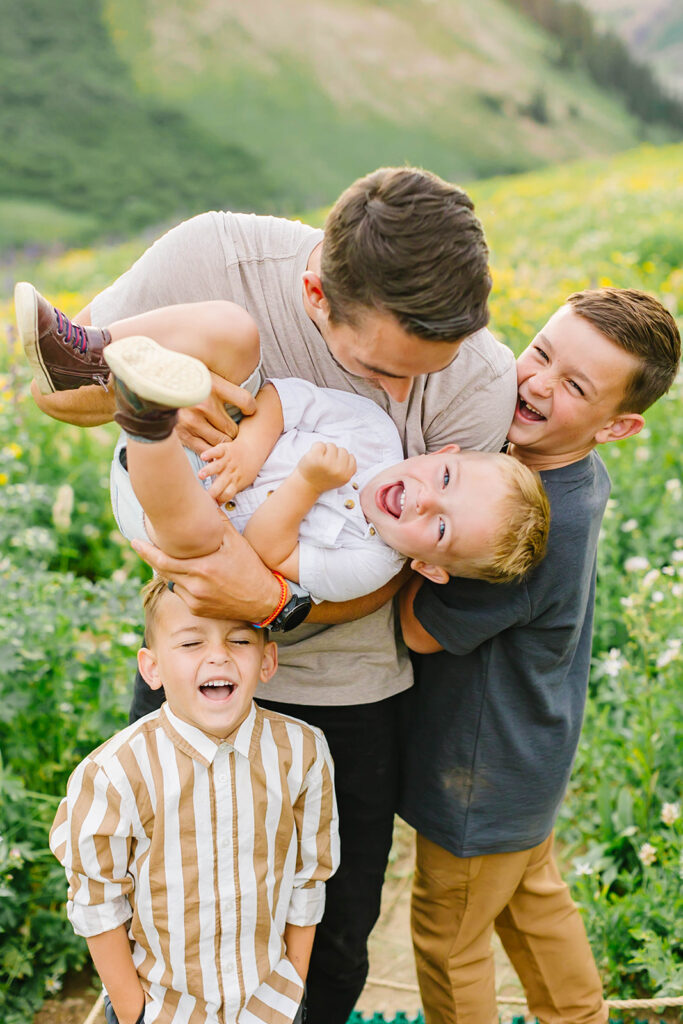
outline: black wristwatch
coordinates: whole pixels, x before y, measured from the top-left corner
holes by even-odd
[[[312,605],[310,594],[297,584],[288,580],[287,582],[292,596],[268,627],[272,631],[277,631],[287,632],[293,629],[306,619]]]

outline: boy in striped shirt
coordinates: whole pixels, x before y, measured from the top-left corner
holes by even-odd
[[[66,869],[69,885],[67,912],[76,933],[84,935],[107,994],[105,1003],[108,1024],[289,1024],[301,1021],[305,979],[316,925],[323,913],[325,882],[339,866],[339,848],[332,765],[327,744],[320,730],[256,706],[251,698],[259,681],[268,682],[277,668],[277,648],[262,631],[245,622],[198,617],[158,578],[145,587],[145,630],[148,646],[139,652],[139,669],[152,690],[164,686],[168,703],[105,742],[75,769],[51,830],[50,847]]]

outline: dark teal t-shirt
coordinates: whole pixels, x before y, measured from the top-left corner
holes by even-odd
[[[399,814],[422,834],[461,858],[527,849],[543,841],[551,831],[567,785],[583,719],[590,662],[598,535],[611,484],[602,460],[594,452],[577,463],[541,474],[552,509],[547,556],[521,584],[501,585],[453,577],[446,585],[425,584],[416,596],[415,611],[419,622],[444,646],[444,652],[415,657],[416,685],[403,695],[403,767]]]

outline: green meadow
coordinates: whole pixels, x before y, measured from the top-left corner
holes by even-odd
[[[2,265],[0,383],[0,785],[0,1018],[7,1024],[29,1024],[46,994],[58,993],[67,972],[86,964],[85,946],[66,923],[64,874],[47,849],[47,832],[68,775],[79,759],[126,721],[141,620],[137,591],[147,571],[115,531],[108,495],[108,471],[115,431],[112,426],[83,431],[40,417],[28,394],[29,376],[17,349],[10,292],[15,280],[28,279],[72,315],[131,262],[151,240],[139,236],[125,244],[8,259]],[[590,700],[573,778],[557,827],[569,879],[581,905],[607,994],[617,998],[675,995],[683,989],[683,826],[681,689],[683,666],[680,607],[683,592],[683,400],[680,377],[672,392],[648,413],[646,429],[636,439],[606,447],[603,454],[614,484],[601,540]],[[491,328],[518,353],[567,294],[579,288],[611,284],[646,289],[659,297],[682,322],[683,304],[683,146],[635,149],[614,157],[477,182],[470,187],[491,243],[494,280]]]

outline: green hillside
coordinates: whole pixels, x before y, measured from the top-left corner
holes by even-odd
[[[514,171],[579,157],[602,155],[635,145],[644,138],[663,142],[667,132],[634,119],[617,96],[599,89],[582,70],[558,67],[553,38],[503,0],[448,0],[331,0],[314,6],[304,0],[264,0],[259,4],[220,0],[4,0],[0,55],[0,250],[28,243],[80,243],[103,235],[124,236],[146,225],[159,225],[212,206],[284,211],[328,204],[354,177],[382,164],[420,163],[455,181]]]

